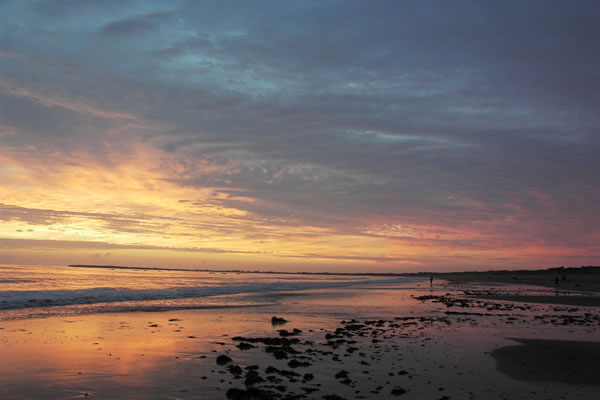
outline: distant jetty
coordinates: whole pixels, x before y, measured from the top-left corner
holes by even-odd
[[[600,266],[563,267],[565,266],[544,269],[526,270],[521,269],[517,270],[498,270],[476,271],[444,272],[424,271],[412,273],[361,273],[325,272],[297,272],[230,269],[228,270],[205,269],[183,268],[147,267],[133,266],[98,265],[76,264],[68,266],[75,268],[94,268],[111,269],[134,270],[171,271],[222,273],[261,274],[302,275],[321,275],[344,276],[351,276],[408,277],[428,277],[432,275],[442,279],[448,278],[469,277],[481,277],[491,275],[512,277],[522,275],[588,275],[600,274]]]
[[[347,276],[357,276],[402,277],[408,275],[404,273],[354,273],[332,272],[300,272],[278,271],[248,270],[227,270],[205,269],[183,268],[144,267],[130,266],[98,265],[87,265],[75,264],[68,267],[79,268],[94,268],[111,269],[134,270],[170,271],[200,272],[219,273],[261,274],[295,275],[316,275]]]

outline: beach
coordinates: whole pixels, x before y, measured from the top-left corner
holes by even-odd
[[[431,287],[429,280],[396,277],[348,280],[313,279],[299,290],[295,277],[285,277],[287,289],[276,280],[264,278],[276,289],[205,296],[199,304],[189,298],[167,299],[138,301],[121,308],[86,304],[3,309],[0,314],[0,399],[58,398],[205,399],[379,399],[396,398],[419,399],[594,399],[600,397],[599,363],[600,319],[598,306],[587,304],[568,305],[557,300],[567,297],[595,297],[594,293],[562,292],[557,296],[553,288],[510,283],[455,282],[435,279]],[[219,279],[256,280],[256,286],[263,283],[255,277],[222,275]],[[524,294],[545,298],[544,302],[525,302]],[[47,311],[52,307],[63,308],[63,313]],[[176,276],[179,283],[186,277]]]

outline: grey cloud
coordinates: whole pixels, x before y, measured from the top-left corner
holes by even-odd
[[[36,12],[44,16],[55,18],[65,18],[70,16],[79,17],[83,14],[99,12],[108,8],[113,9],[117,9],[128,3],[132,3],[132,1],[126,0],[104,0],[100,2],[93,0],[36,0],[33,7]]]
[[[163,12],[154,12],[146,14],[129,17],[110,22],[104,25],[100,30],[101,33],[117,36],[127,36],[139,34],[152,31],[159,28],[161,24],[166,24],[173,20],[175,17],[174,13],[162,11]]]
[[[365,216],[412,221],[422,218],[450,226],[489,223],[516,215],[506,204],[518,203],[524,210],[520,216],[541,226],[521,235],[556,242],[582,240],[598,231],[593,225],[600,201],[597,189],[600,174],[597,103],[600,90],[600,53],[597,48],[599,8],[592,2],[414,2],[316,2],[312,5],[239,2],[236,7],[224,7],[218,2],[187,2],[170,15],[131,6],[122,12],[111,11],[101,47],[72,48],[73,54],[81,54],[81,66],[62,61],[47,70],[30,66],[28,74],[53,81],[72,92],[170,127],[159,131],[146,132],[143,139],[182,160],[203,160],[230,168],[225,175],[195,170],[194,162],[187,163],[185,178],[173,174],[171,181],[199,187],[217,185],[226,193],[240,193],[263,201],[248,204],[232,197],[221,201],[222,205],[238,207],[258,216],[299,224],[304,223],[341,229]],[[21,132],[45,132],[55,143],[94,142],[93,132],[106,129],[106,122],[85,120],[63,111],[19,102],[2,116]],[[531,191],[544,192],[560,205],[554,211],[532,198]],[[176,20],[184,33],[172,38],[159,29],[162,23]],[[453,194],[486,204],[484,211],[447,200]],[[126,35],[143,32],[136,47],[125,41],[105,41],[111,34]],[[497,227],[496,234],[509,235],[519,232],[519,226]],[[547,225],[567,209],[573,220]],[[3,143],[31,140],[22,135],[2,138]],[[82,32],[85,43],[99,44]],[[28,41],[26,35],[15,35],[12,40]],[[11,67],[11,74],[19,75],[20,69]],[[23,116],[35,114],[33,122]]]
[[[59,107],[49,107],[27,98],[0,93],[0,119],[4,125],[15,127],[19,133],[18,137],[4,139],[15,145],[21,142],[28,144],[33,140],[40,140],[39,144],[43,144],[43,140],[49,143],[57,143],[61,145],[68,143],[70,138],[74,138],[79,142],[83,142],[85,137],[89,140],[94,138],[94,134],[113,126],[111,123],[70,110]]]

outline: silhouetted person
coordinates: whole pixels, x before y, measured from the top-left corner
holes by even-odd
[[[433,275],[431,275],[430,278],[430,285],[432,288],[433,282]]]

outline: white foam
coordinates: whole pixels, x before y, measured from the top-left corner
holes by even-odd
[[[34,307],[45,307],[119,302],[185,299],[213,296],[249,293],[266,293],[284,291],[307,290],[312,289],[341,287],[366,284],[398,282],[398,279],[374,280],[367,279],[363,280],[341,281],[315,281],[259,282],[236,284],[223,284],[219,286],[175,287],[160,289],[140,289],[101,287],[69,290],[48,290],[6,291],[0,292],[0,309],[18,309]]]

